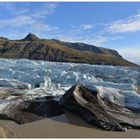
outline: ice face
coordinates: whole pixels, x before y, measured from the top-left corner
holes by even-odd
[[[28,94],[31,94],[35,96],[50,95],[56,96],[63,95],[65,91],[75,84],[80,83],[84,85],[89,85],[97,88],[100,90],[100,94],[103,98],[107,98],[109,100],[118,104],[130,106],[135,104],[135,106],[139,105],[139,101],[135,98],[139,99],[139,95],[136,92],[136,86],[140,84],[140,70],[137,68],[120,67],[95,65],[83,64],[67,63],[55,62],[39,61],[23,59],[0,59],[0,87],[4,87],[16,89],[21,89]],[[136,99],[138,102],[132,103],[131,99]],[[128,95],[128,97],[125,96]]]
[[[62,86],[70,86],[77,83],[87,83],[99,84],[104,86],[108,86],[115,87],[127,90],[133,89],[133,85],[137,85],[139,81],[138,76],[139,78],[139,70],[135,69],[136,70],[131,70],[130,68],[124,67],[102,66],[95,65],[81,64],[67,63],[51,62],[41,61],[37,61],[22,59],[15,60],[9,59],[0,59],[0,78],[2,82],[0,82],[0,85],[3,81],[2,87],[3,86],[9,86],[7,81],[11,81],[11,83],[14,83],[13,86],[19,83],[20,83],[21,86],[23,83],[30,84],[33,88],[40,85],[45,86],[50,86],[50,84]],[[5,85],[4,85],[4,81],[5,81]]]

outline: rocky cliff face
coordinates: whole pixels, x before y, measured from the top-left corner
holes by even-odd
[[[80,43],[69,43],[56,40],[52,40],[42,39],[38,38],[35,34],[29,33],[24,39],[20,40],[10,40],[6,38],[1,37],[0,40],[0,57],[3,58],[24,58],[36,60],[56,61],[59,62],[66,62],[85,63],[91,64],[108,65],[112,65],[131,66],[136,66],[136,65],[124,59],[119,55],[117,51],[109,49],[102,48],[91,45]]]

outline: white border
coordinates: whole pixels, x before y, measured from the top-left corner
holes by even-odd
[[[86,0],[88,1],[82,0],[0,0],[0,2],[140,2],[140,0]]]

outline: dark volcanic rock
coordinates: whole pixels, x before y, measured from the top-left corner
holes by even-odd
[[[27,123],[27,122],[31,122],[42,119],[42,118],[49,117],[57,116],[63,114],[63,111],[60,105],[59,106],[59,102],[54,100],[53,97],[49,96],[43,97],[38,97],[34,99],[24,99],[24,95],[22,96],[18,96],[18,100],[16,96],[13,100],[7,101],[5,100],[3,101],[8,103],[0,110],[0,118],[3,119],[7,119],[12,120],[20,124]]]
[[[76,85],[71,88],[64,94],[60,100],[60,103],[64,108],[69,110],[78,114],[87,122],[91,124],[99,127],[106,130],[113,131],[124,131],[128,128],[135,127],[139,128],[140,126],[139,112],[137,112],[134,110],[129,110],[129,109],[118,105],[106,99],[101,97],[98,90],[96,89],[86,88],[88,87],[80,85]]]

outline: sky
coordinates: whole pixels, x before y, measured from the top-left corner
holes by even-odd
[[[41,38],[52,39],[58,39],[63,41],[76,42],[81,42],[90,44],[95,45],[101,47],[109,48],[117,50],[123,57],[129,60],[140,64],[140,2],[4,2],[0,2],[0,36],[6,37],[10,39],[22,39],[30,32],[35,34]]]

